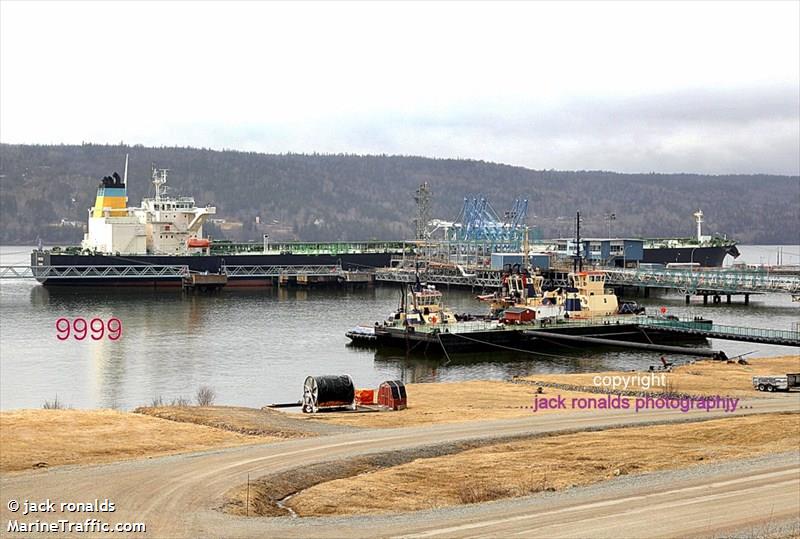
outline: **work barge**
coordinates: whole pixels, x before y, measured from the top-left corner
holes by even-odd
[[[710,338],[789,346],[800,346],[800,331],[751,328],[714,324],[711,320],[700,318],[684,320],[660,316],[617,315],[574,320],[540,321],[518,325],[503,323],[499,320],[485,319],[466,320],[444,325],[420,325],[403,327],[377,324],[373,328],[364,327],[352,329],[348,334],[355,345],[380,348],[386,347],[404,350],[409,353],[440,354],[502,349],[525,352],[546,350],[561,344],[572,346],[601,346],[634,348],[658,352],[683,354],[701,357],[720,356],[720,352],[702,346]],[[676,341],[694,346],[675,346]]]

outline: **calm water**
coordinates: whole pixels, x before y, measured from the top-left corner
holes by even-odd
[[[192,397],[197,387],[205,383],[217,390],[219,403],[250,406],[299,399],[305,375],[351,373],[358,386],[371,387],[386,379],[400,378],[410,382],[444,381],[470,379],[502,379],[514,375],[541,372],[574,372],[613,368],[644,368],[657,361],[659,355],[615,350],[583,352],[573,348],[560,350],[561,359],[507,352],[451,355],[451,362],[437,358],[413,358],[349,347],[343,333],[353,325],[381,320],[396,307],[399,292],[392,286],[360,291],[272,289],[244,292],[226,291],[216,296],[184,296],[178,291],[159,292],[90,290],[49,291],[31,281],[3,281],[0,285],[0,409],[38,407],[55,397],[75,408],[112,407],[127,409],[149,403],[156,395],[168,400],[179,396]],[[785,295],[757,296],[750,305],[684,305],[681,297],[653,298],[644,303],[653,311],[664,305],[671,314],[708,317],[719,323],[790,329],[800,316],[800,306]],[[57,340],[55,322],[59,317],[107,318],[120,318],[124,333],[119,341]],[[757,356],[796,353],[796,349],[722,341],[710,343],[732,355],[755,351]],[[459,312],[484,310],[468,291],[446,292],[447,304]],[[776,255],[777,246],[740,247],[746,262],[758,263]],[[1,264],[27,264],[30,247],[1,247]],[[784,246],[784,263],[799,263],[800,247]]]

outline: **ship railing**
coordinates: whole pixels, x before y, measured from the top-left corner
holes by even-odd
[[[412,245],[407,245],[401,241],[362,241],[340,242],[293,242],[269,241],[267,242],[251,242],[245,243],[223,242],[213,242],[211,248],[213,253],[221,254],[228,253],[262,253],[277,254],[281,253],[302,254],[322,254],[333,255],[360,254],[392,254],[411,253]]]
[[[431,333],[435,330],[445,333],[468,333],[478,331],[504,331],[527,330],[540,328],[545,329],[572,327],[594,327],[606,325],[636,325],[646,318],[633,315],[625,315],[621,316],[600,316],[577,319],[560,319],[556,321],[548,321],[543,325],[541,319],[522,324],[502,323],[497,320],[477,320],[435,325],[415,325],[415,332]]]
[[[502,331],[507,329],[511,329],[498,322],[497,320],[492,321],[488,320],[477,320],[473,321],[467,321],[443,324],[429,325],[414,325],[415,331],[421,333],[431,333],[437,331],[443,334],[448,333],[459,334],[480,331]]]

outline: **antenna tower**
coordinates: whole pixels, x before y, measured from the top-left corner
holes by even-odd
[[[432,193],[428,182],[423,182],[415,192],[414,198],[417,208],[417,212],[415,220],[415,238],[418,240],[423,240],[428,238],[427,224],[430,220],[431,202]]]

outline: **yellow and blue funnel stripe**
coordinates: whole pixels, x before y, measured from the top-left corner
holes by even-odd
[[[115,217],[128,215],[126,211],[127,205],[127,196],[126,187],[108,187],[101,185],[98,189],[95,203],[93,211],[93,217],[103,217],[105,214],[105,208],[110,208],[109,216]]]

